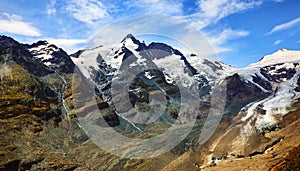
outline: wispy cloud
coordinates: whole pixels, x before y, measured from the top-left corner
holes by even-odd
[[[140,1],[134,0],[129,0],[124,3],[128,6],[127,7],[135,8],[142,11],[143,12],[150,13],[154,13],[158,14],[161,13],[169,15],[182,15],[183,13],[183,7],[182,0],[138,0]]]
[[[278,45],[279,44],[284,40],[276,40],[273,44],[274,45]]]
[[[279,31],[289,29],[300,23],[300,17],[297,18],[292,20],[288,22],[278,25],[274,27],[273,27],[271,31],[266,34],[269,35]]]
[[[95,0],[71,0],[67,2],[67,6],[65,8],[66,11],[76,19],[80,21],[91,25],[97,22],[97,20],[103,19],[108,17],[110,16],[108,12],[107,13],[107,8],[102,2]]]
[[[50,1],[47,5],[47,14],[50,15],[51,15],[56,13],[56,7],[55,9],[56,0],[50,0]]]
[[[0,32],[5,33],[15,34],[19,35],[28,36],[41,36],[41,32],[36,28],[29,23],[25,22],[24,22],[22,17],[18,15],[11,15],[7,13],[3,13],[4,19],[0,18],[0,23],[1,27],[0,28]]]
[[[122,1],[118,0],[112,2],[91,0],[70,0],[64,9],[72,16],[76,19],[91,25],[95,26],[95,29],[99,29],[98,24],[99,21],[103,22],[106,18],[118,19],[118,16],[125,16],[118,13],[122,12],[126,6],[125,12],[129,10],[131,14],[138,14],[150,13],[163,14],[167,14],[178,17],[191,23],[196,29],[201,30],[208,26],[218,23],[222,19],[233,14],[240,13],[259,6],[265,1],[261,0],[249,0],[245,1],[241,0],[198,0],[197,5],[198,9],[193,14],[187,15],[184,10],[184,0],[142,0],[138,1],[134,0],[126,0]],[[237,38],[248,36],[250,32],[238,30],[233,30],[229,28],[225,28],[217,33],[214,29],[214,34],[210,34],[207,30],[205,34],[218,52],[224,52],[232,50],[224,45],[230,40],[239,39]],[[210,35],[219,35],[217,36],[208,36]],[[127,29],[133,29],[132,27]]]
[[[198,12],[195,13],[187,17],[193,24],[197,28],[201,29],[209,25],[217,23],[220,20],[224,18],[233,14],[243,12],[250,9],[261,5],[263,1],[251,0],[246,1],[238,0],[199,0],[198,3]]]
[[[228,41],[236,39],[247,36],[251,33],[247,32],[249,31],[239,30],[225,29],[220,33],[214,36],[213,36],[208,33],[208,39],[215,49],[217,53],[227,52],[232,50],[232,48],[226,47],[223,45],[229,42]]]
[[[79,46],[82,45],[83,45],[88,41],[84,39],[65,39],[49,38],[45,39],[50,43],[53,44],[57,45],[58,47],[62,47],[65,51],[69,53],[73,53],[79,49],[77,48],[83,48]]]
[[[226,29],[224,30],[216,37],[211,38],[210,41],[215,44],[219,44],[228,42],[230,40],[237,38],[244,37],[249,35],[249,32],[248,31],[238,30]]]
[[[228,41],[238,39],[249,35],[249,32],[244,30],[233,30],[229,28],[225,28],[218,32],[215,30],[210,30],[208,31],[204,29],[207,27],[216,24],[222,19],[234,14],[244,12],[259,6],[264,2],[260,0],[250,0],[246,1],[238,0],[198,0],[197,4],[199,9],[194,13],[188,16],[184,16],[183,18],[192,24],[192,25],[199,30],[205,30],[204,34],[206,35],[208,39],[212,44],[215,50],[219,53],[226,52],[234,50],[234,47],[227,45]]]
[[[254,0],[250,1],[230,0],[202,0],[198,1],[200,11],[200,15],[206,18],[212,19],[216,22],[221,19],[235,13],[241,12],[254,7],[261,5],[261,1]]]

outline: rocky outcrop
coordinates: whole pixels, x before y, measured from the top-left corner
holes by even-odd
[[[249,82],[247,82],[240,77],[239,74],[236,73],[226,78],[227,89],[226,104],[226,110],[229,110],[231,115],[233,114],[233,116],[237,114],[241,109],[243,107],[247,104],[256,100],[262,99],[269,95],[270,94],[265,92],[254,84]],[[256,81],[258,80],[257,78]]]

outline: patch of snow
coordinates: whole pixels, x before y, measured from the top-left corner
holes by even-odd
[[[213,161],[216,165],[217,164],[222,161],[222,158],[216,157],[213,159]]]
[[[121,43],[118,44],[111,49],[106,52],[108,53],[104,53],[102,57],[103,57],[104,60],[114,68],[119,69],[121,66],[123,60],[124,54],[120,55],[121,51],[122,53],[122,48],[123,44]]]
[[[51,54],[53,53],[46,53],[44,54],[39,54],[34,56],[34,57],[43,60],[41,61],[52,59],[53,57]]]
[[[98,65],[97,58],[100,54],[102,56],[106,54],[108,52],[101,46],[93,49],[89,49],[82,52],[78,58],[75,58],[71,57],[72,61],[78,66],[80,70],[83,74],[85,77],[89,79],[90,77],[91,68],[93,68],[98,69]]]
[[[167,74],[169,73],[164,73],[165,78],[167,83],[172,84],[174,83],[174,79]]]
[[[194,81],[194,78],[188,75],[189,74],[185,72],[185,65],[183,60],[181,60],[181,56],[173,54],[163,58],[158,59],[154,59],[153,62],[160,68],[164,69],[164,75],[168,75],[167,74],[172,78],[174,78],[177,83],[181,83],[184,87],[188,88],[191,87]],[[170,62],[171,61],[173,62]]]
[[[293,84],[295,85],[295,78],[294,80],[290,80],[282,83],[279,85],[277,93],[271,98],[265,102],[263,104],[263,109],[266,110],[266,114],[258,117],[256,122],[256,126],[259,130],[265,126],[270,126],[275,124],[279,121],[274,117],[278,116],[282,116],[286,114],[290,111],[292,110],[291,105],[293,104],[294,100],[300,98],[300,93],[294,91],[295,86],[293,86]]]
[[[297,70],[299,68],[299,64],[295,65],[293,64],[295,63],[285,63],[283,64],[275,65],[275,69],[273,69],[269,71],[268,70],[268,74],[273,75],[271,76],[284,74],[288,73],[285,70],[293,69]],[[280,81],[287,81],[287,78],[280,78]]]
[[[245,116],[240,120],[243,122],[244,122],[250,118],[254,115],[254,111],[256,108],[261,102],[262,101],[257,101],[259,102],[254,102],[249,104],[242,109],[242,110],[245,109],[246,109],[246,116]]]
[[[52,64],[51,62],[44,62],[44,65],[49,66],[53,65]]]
[[[282,68],[291,69],[295,68],[294,64],[292,63],[283,63],[285,64],[277,65],[275,66],[275,70],[278,70]]]
[[[233,69],[234,68],[230,66],[222,63],[221,62],[209,59],[205,59],[213,63],[217,66],[219,66],[223,68],[223,70],[221,70],[213,71],[213,69],[204,63],[205,58],[203,58],[197,55],[193,54],[193,55],[188,54],[184,56],[191,65],[193,67],[199,72],[203,75],[208,75],[217,78],[228,76],[228,71]]]
[[[150,71],[146,71],[144,75],[145,75],[146,78],[151,79],[155,76],[152,76]]]
[[[132,41],[132,39],[131,38],[127,38],[124,42],[124,46],[128,48],[128,49],[132,51],[136,51],[136,49],[140,46],[136,44]]]

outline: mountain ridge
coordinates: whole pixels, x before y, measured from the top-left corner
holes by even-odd
[[[69,55],[61,49],[44,41],[40,41],[31,45],[19,43],[11,38],[4,36],[0,36],[0,81],[1,95],[5,94],[5,98],[0,101],[1,106],[0,119],[1,123],[6,123],[1,126],[0,137],[12,141],[16,135],[23,138],[15,142],[18,146],[11,149],[25,149],[26,153],[10,151],[12,145],[7,141],[0,141],[0,145],[6,150],[1,155],[8,156],[8,160],[0,158],[0,168],[8,169],[13,167],[35,169],[56,167],[61,169],[90,168],[98,169],[111,164],[97,158],[87,160],[93,162],[102,161],[100,165],[87,166],[84,159],[76,155],[76,150],[83,152],[86,157],[90,156],[89,152],[84,152],[86,148],[84,144],[89,144],[88,138],[76,123],[76,118],[88,116],[90,111],[97,109],[103,112],[105,121],[111,127],[120,131],[125,130],[126,134],[133,137],[142,135],[146,137],[156,135],[173,123],[176,118],[180,116],[180,111],[176,106],[180,96],[180,92],[177,86],[181,84],[203,98],[200,104],[201,115],[197,117],[197,125],[186,139],[170,152],[166,154],[175,158],[189,153],[194,150],[199,150],[198,147],[189,146],[187,142],[196,143],[194,140],[198,133],[197,129],[203,119],[207,118],[210,106],[209,102],[212,89],[219,83],[213,79],[217,78],[226,79],[227,91],[225,113],[216,134],[204,148],[203,155],[196,161],[201,163],[202,167],[207,167],[217,162],[216,158],[224,158],[225,154],[233,156],[249,156],[266,152],[266,148],[285,140],[281,137],[274,135],[278,131],[288,127],[298,120],[288,122],[284,120],[294,112],[294,118],[298,118],[298,104],[300,96],[300,56],[298,51],[280,50],[264,58],[254,65],[241,69],[233,68],[220,62],[200,59],[190,62],[191,57],[184,56],[180,51],[162,43],[152,43],[146,45],[129,34],[115,48],[100,46],[94,49],[77,51],[74,55]],[[147,125],[139,124],[129,121],[126,115],[116,112],[112,104],[112,96],[109,91],[113,80],[122,72],[117,70],[123,66],[123,73],[133,68],[140,69],[138,65],[145,67],[149,65],[156,65],[156,68],[147,68],[136,75],[129,87],[129,99],[134,108],[141,110],[147,110],[150,100],[150,96],[159,92],[164,92],[168,102],[166,111],[156,123]],[[94,97],[84,97],[82,90],[94,92],[96,104],[84,105],[76,100],[80,99],[86,102]],[[47,153],[43,148],[53,152],[57,149],[67,155],[38,154],[32,151],[42,150]],[[27,135],[40,144],[32,149],[24,143]],[[60,147],[56,147],[52,137],[58,138],[63,135],[69,138],[70,146],[66,146],[64,140],[56,140]],[[143,162],[127,160],[127,164],[134,162],[140,169],[148,166],[150,159]],[[124,161],[113,157],[116,162],[112,167],[119,168],[124,168]],[[180,82],[176,76],[198,84],[195,90],[191,83]],[[111,158],[108,155],[91,148],[92,152],[100,153],[99,157]],[[26,157],[27,153],[43,157],[32,157],[33,161]],[[36,118],[36,128],[31,128],[32,118]],[[277,60],[285,56],[289,56],[292,52],[291,59]],[[102,127],[108,125],[97,119],[98,124]],[[17,126],[13,129],[12,125],[17,125],[24,122],[23,128]],[[47,160],[52,161],[55,166],[47,165]],[[156,116],[149,116],[149,122],[154,120]],[[45,145],[47,141],[52,142],[47,149]],[[146,119],[136,115],[135,120]],[[284,128],[280,126],[283,122],[288,123]],[[152,161],[159,163],[160,157]],[[13,95],[19,93],[23,96],[17,97]],[[21,130],[17,133],[10,130]],[[65,130],[71,131],[69,136]],[[164,66],[168,70],[161,70]],[[130,166],[127,170],[135,168]],[[10,76],[12,72],[16,76]],[[121,101],[121,105],[127,105]],[[148,130],[152,134],[146,134]],[[218,139],[216,135],[222,135]],[[61,162],[54,162],[54,159]],[[32,86],[35,91],[31,91]],[[194,149],[189,151],[184,149]],[[30,88],[26,88],[28,84]],[[48,139],[47,135],[51,135]]]

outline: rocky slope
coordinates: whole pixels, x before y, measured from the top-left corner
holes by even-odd
[[[0,87],[1,91],[1,102],[0,100],[1,112],[1,143],[1,170],[25,170],[30,169],[33,164],[37,164],[49,160],[52,164],[44,163],[44,167],[68,168],[72,168],[76,165],[62,159],[53,152],[46,150],[44,142],[38,140],[39,135],[47,130],[47,126],[57,126],[62,120],[62,116],[64,112],[62,105],[62,98],[65,84],[62,80],[64,76],[57,74],[56,71],[44,66],[42,62],[35,59],[26,46],[19,43],[8,37],[2,36],[0,38],[1,55],[0,59],[1,71],[1,83]],[[56,160],[59,162],[54,162]]]
[[[278,170],[297,166],[291,158],[297,154],[298,147],[292,148],[300,142],[298,130],[299,126],[300,66],[300,52],[282,49],[271,55],[266,56],[258,62],[242,69],[236,69],[220,62],[202,58],[194,54],[185,55],[168,45],[161,43],[152,43],[148,45],[138,40],[132,35],[128,35],[114,48],[100,46],[93,49],[82,50],[70,56],[61,49],[42,40],[31,45],[21,44],[6,36],[0,36],[0,145],[2,150],[0,154],[0,170],[201,170],[243,170],[248,169],[267,170],[274,166]],[[120,134],[133,138],[147,139],[163,133],[179,121],[183,124],[190,123],[191,117],[180,107],[182,92],[182,87],[195,95],[196,102],[189,103],[189,107],[195,107],[200,110],[196,117],[195,124],[188,135],[171,150],[152,158],[144,159],[130,159],[114,156],[96,145],[85,127],[79,123],[82,119],[98,116],[95,111],[102,114],[103,119],[95,118],[90,124],[96,125],[98,130],[107,130],[111,127]],[[220,85],[219,79],[226,85],[223,117],[214,135],[204,144],[198,145],[199,133],[210,111],[213,90]],[[157,101],[161,102],[163,95],[166,108],[163,112],[150,107]],[[171,131],[166,141],[177,139]],[[116,79],[118,84],[115,92],[110,91],[115,85]],[[121,99],[128,93],[128,101]],[[134,154],[134,151],[126,151],[126,154]],[[163,115],[155,115],[160,111]],[[146,114],[150,111],[151,115]]]
[[[256,98],[251,102],[246,103],[230,122],[231,126],[222,127],[223,131],[221,131],[218,137],[212,139],[212,145],[209,145],[209,151],[211,152],[206,160],[208,165],[230,157],[231,158],[239,158],[255,156],[263,154],[278,143],[284,141],[290,141],[284,138],[291,136],[288,132],[281,134],[282,129],[289,130],[294,129],[289,124],[297,121],[299,117],[299,71],[300,53],[297,51],[293,51],[282,49],[273,54],[263,57],[258,63],[252,64],[245,68],[241,69],[232,70],[227,73],[230,75],[235,72],[236,78],[238,74],[241,82],[248,84],[255,85]],[[254,94],[247,92],[247,88],[237,92],[245,92],[244,98],[248,94]],[[298,136],[294,136],[295,142],[291,143],[294,145],[300,140]],[[288,121],[288,125],[280,126]],[[273,164],[275,162],[269,162]],[[256,169],[259,169],[258,165]]]

